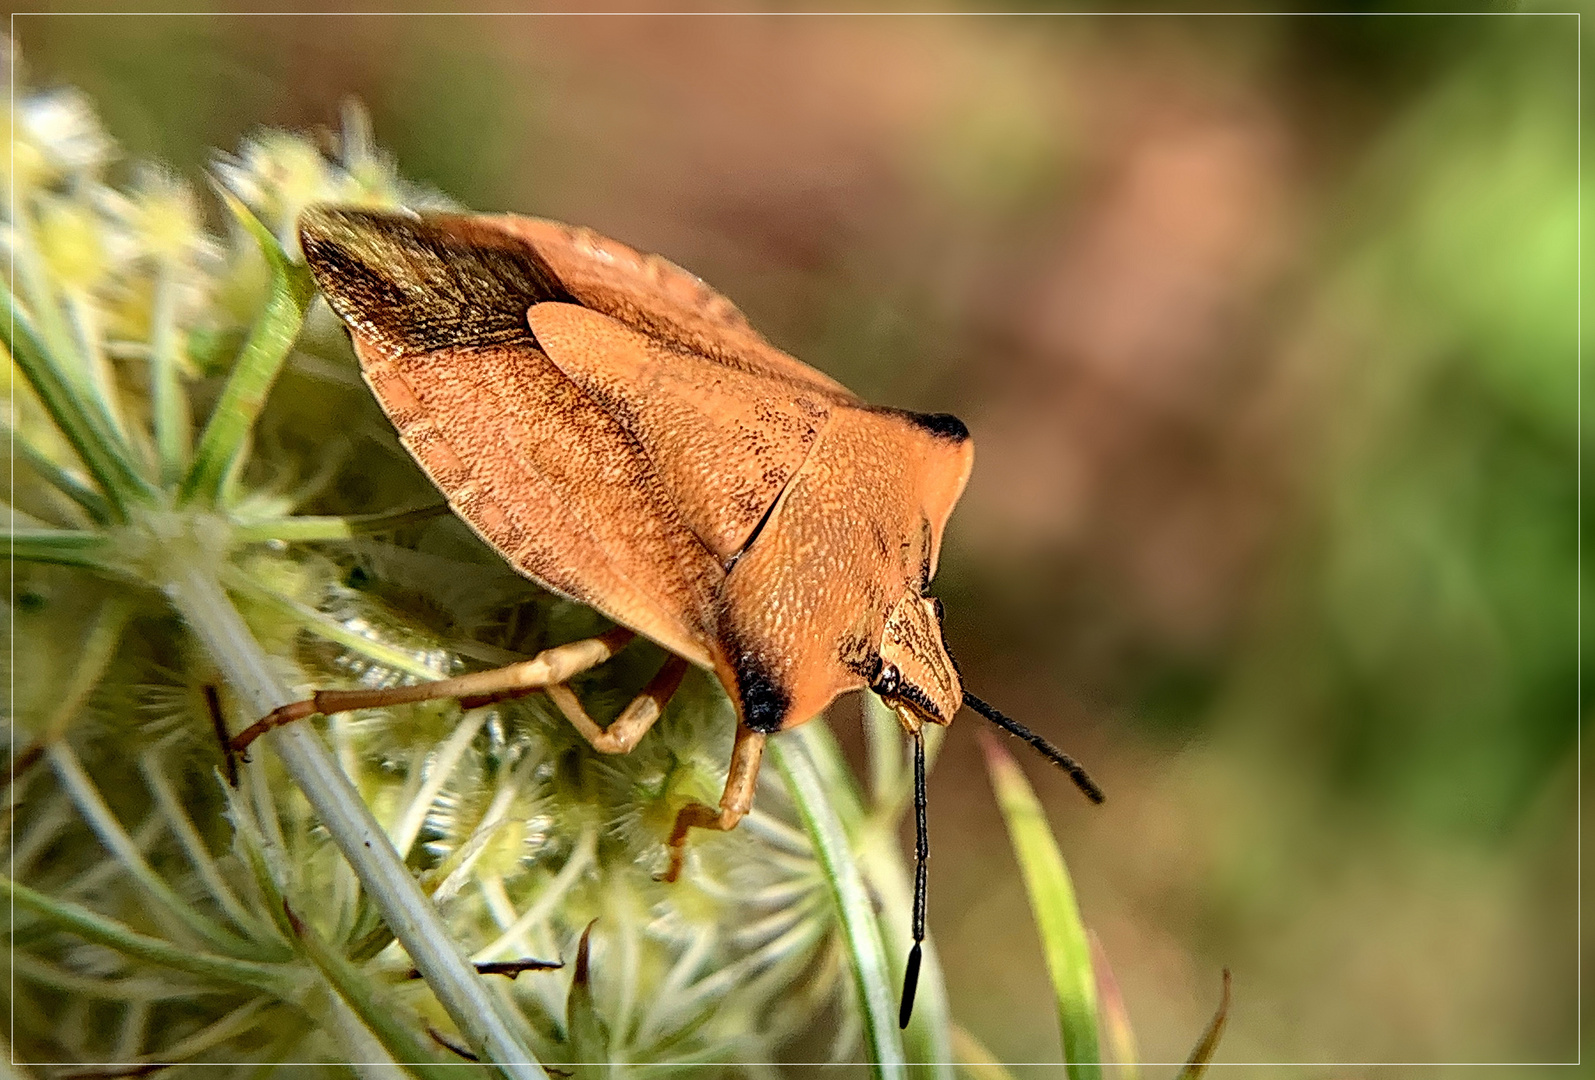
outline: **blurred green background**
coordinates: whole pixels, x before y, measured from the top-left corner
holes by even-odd
[[[1147,1061],[1182,1061],[1215,1002],[1221,965],[1234,970],[1235,1002],[1220,1058],[1232,1062],[1570,1061],[1576,1057],[1578,692],[1578,24],[1574,16],[275,16],[214,13],[184,16],[18,15],[13,28],[34,86],[81,86],[130,156],[160,156],[190,176],[256,126],[336,126],[340,100],[358,96],[403,172],[477,209],[512,210],[579,223],[684,264],[726,293],[778,344],[878,402],[961,415],[975,435],[977,471],[949,530],[940,579],[950,643],[970,686],[1085,760],[1110,795],[1097,811],[1035,761],[1027,763],[1071,863],[1084,914],[1112,961]],[[1038,943],[965,716],[932,777],[931,925],[947,966],[955,1016],[1006,1061],[1057,1060],[1057,1029]],[[1307,1069],[1292,1075],[1429,1075],[1416,1069]],[[833,725],[857,749],[857,705],[843,701]]]

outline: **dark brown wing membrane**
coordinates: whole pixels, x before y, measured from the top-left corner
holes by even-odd
[[[410,354],[448,347],[487,345],[526,338],[525,312],[536,302],[572,299],[546,262],[525,243],[479,218],[456,215],[416,217],[391,212],[317,207],[307,210],[300,218],[300,235],[305,256],[331,306],[348,325],[390,354]]]

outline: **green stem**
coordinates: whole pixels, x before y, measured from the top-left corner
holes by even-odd
[[[344,773],[338,770],[311,724],[298,723],[279,728],[266,737],[360,879],[363,886],[451,1019],[483,1059],[497,1063],[501,1072],[512,1080],[530,1080],[547,1076],[504,1016],[498,1001],[474,969]],[[294,699],[273,676],[266,657],[215,578],[192,566],[166,587],[167,596],[239,694],[261,716]]]
[[[21,433],[8,425],[0,425],[0,438],[9,441],[15,455],[35,474],[79,505],[98,524],[112,520],[111,508],[104,498],[50,458]]]
[[[112,548],[108,537],[100,533],[72,530],[24,529],[6,533],[10,557],[16,561],[76,566],[113,574],[122,573],[109,561],[101,556]]]
[[[66,295],[69,317],[88,376],[88,389],[118,436],[126,441],[128,434],[128,428],[124,418],[113,372],[101,346],[101,337],[98,312],[92,296],[73,290]]]
[[[29,980],[87,999],[153,1002],[187,999],[209,993],[229,991],[230,987],[219,987],[212,983],[187,980],[179,983],[143,976],[108,978],[85,976],[53,966],[21,950],[13,950],[10,959],[15,973]]]
[[[151,393],[156,446],[162,483],[167,486],[177,483],[187,465],[190,448],[191,427],[186,396],[179,374],[178,355],[181,343],[176,314],[177,289],[172,261],[163,259],[158,267],[152,317],[153,325],[150,339],[151,357]]]
[[[0,875],[0,892],[16,904],[89,941],[155,964],[202,977],[255,988],[286,1000],[293,1000],[298,984],[289,970],[278,966],[214,955],[180,947],[136,932],[73,902],[54,899]]]
[[[423,1048],[406,1026],[397,1019],[392,1004],[381,1001],[375,989],[361,971],[330,946],[314,929],[304,922],[290,909],[284,908],[300,950],[316,967],[358,1018],[381,1043],[385,1050],[423,1080],[450,1080],[452,1073]]]
[[[9,317],[0,320],[5,346],[42,403],[110,503],[117,518],[125,520],[127,507],[133,502],[154,500],[155,491],[134,466],[131,453],[99,406],[84,394],[57,356],[43,346],[9,289],[0,281],[9,309]]]
[[[186,1062],[255,1026],[260,1013],[274,1004],[270,998],[256,997],[185,1038],[144,1056],[148,1060],[170,1063]]]
[[[896,1007],[883,944],[868,891],[850,850],[847,834],[831,802],[831,797],[799,734],[771,738],[767,750],[786,783],[823,867],[849,954],[865,1028],[867,1047],[874,1077],[904,1077],[904,1057],[896,1022]]]
[[[341,540],[389,530],[413,523],[432,519],[449,513],[449,507],[440,505],[380,514],[341,516],[293,516],[239,524],[234,534],[241,542],[289,541],[296,542]]]
[[[81,389],[86,382],[72,337],[58,303],[50,276],[40,257],[33,233],[32,215],[25,195],[18,193],[16,211],[11,222],[15,235],[12,247],[18,279],[25,290],[28,308],[34,315],[48,351],[64,365],[61,371]]]
[[[307,267],[291,262],[273,237],[237,199],[223,189],[222,195],[230,210],[255,238],[270,265],[272,276],[267,302],[251,330],[202,435],[192,465],[180,488],[180,502],[204,501],[218,503],[231,470],[300,331],[307,310],[316,290]]]

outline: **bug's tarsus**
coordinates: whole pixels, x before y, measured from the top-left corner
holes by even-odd
[[[281,706],[234,737],[229,741],[228,746],[232,752],[242,755],[255,740],[273,729],[314,715],[321,711],[317,706],[315,697]]]
[[[738,725],[725,787],[718,808],[695,802],[685,806],[679,811],[667,844],[670,859],[668,868],[655,879],[671,884],[678,880],[684,864],[686,840],[690,829],[697,828],[729,832],[751,809],[766,736],[744,725]]]
[[[916,842],[916,868],[912,931],[914,944],[907,960],[899,1017],[900,1028],[906,1028],[911,1018],[922,959],[922,945],[925,935],[927,896],[927,875],[928,847],[926,766],[923,733],[916,730],[913,734],[914,756]]]
[[[1064,771],[1081,791],[1094,803],[1101,804],[1105,797],[1101,789],[1075,760],[1054,746],[1043,737],[1010,718],[978,697],[966,691],[964,695],[964,703],[995,724],[1026,742]]]

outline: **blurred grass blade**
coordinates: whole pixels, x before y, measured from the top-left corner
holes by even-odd
[[[913,774],[906,751],[908,744],[901,722],[894,711],[872,693],[864,695],[864,710],[866,718],[866,737],[871,743],[873,761],[877,744],[883,761],[881,773],[875,776],[880,785],[873,790],[875,802],[872,812],[878,819],[895,825],[909,809],[914,793]],[[923,735],[928,774],[933,769],[947,732],[945,728],[933,725],[924,728]],[[895,755],[895,767],[890,762],[891,755]]]
[[[1131,1022],[1120,989],[1101,943],[1094,931],[1088,931],[1093,967],[1096,977],[1102,1028],[1111,1059],[1118,1064],[1118,1076],[1123,1080],[1139,1080],[1138,1051]]]
[[[1178,1075],[1176,1080],[1198,1080],[1204,1073],[1215,1052],[1226,1023],[1231,999],[1231,974],[1227,967],[1222,970],[1222,985],[1220,1005],[1187,1062]]]
[[[863,828],[865,815],[863,795],[852,772],[848,766],[833,733],[823,723],[809,723],[797,729],[797,741],[803,745],[808,761],[829,798],[829,804],[836,813],[850,839],[856,843]]]
[[[874,1077],[901,1078],[904,1074],[903,1052],[897,1024],[896,988],[890,975],[875,913],[858,866],[849,847],[847,834],[830,800],[830,796],[803,742],[789,735],[772,738],[767,749],[798,809],[825,874],[837,913],[853,972],[864,1024],[867,1049]]]
[[[913,900],[911,880],[897,840],[896,825],[903,807],[891,814],[877,805],[867,817],[861,794],[833,733],[825,725],[810,723],[795,732],[851,841],[861,848],[858,859],[869,884],[881,901],[877,918],[890,972],[904,971],[912,939],[911,917]],[[944,978],[932,939],[927,936],[914,1016],[908,1028],[899,1035],[907,1062],[928,1067],[910,1070],[910,1075],[951,1079],[951,1052],[947,1039],[948,1011]],[[903,731],[894,714],[890,714],[895,744],[904,741]]]
[[[96,401],[85,398],[58,363],[42,345],[8,287],[1,281],[8,308],[7,316],[0,319],[5,346],[56,425],[111,504],[117,518],[125,518],[128,503],[151,496],[154,490],[135,468],[131,454]]]
[[[960,1025],[953,1024],[951,1028],[951,1044],[960,1072],[974,1080],[1014,1080],[1013,1074],[977,1039]]]
[[[399,1018],[400,1013],[389,1004],[381,1001],[367,976],[329,945],[285,903],[284,914],[300,950],[314,965],[393,1058],[423,1080],[449,1080],[457,1075],[425,1048]]]
[[[191,467],[181,487],[180,499],[185,503],[196,499],[216,501],[236,460],[297,337],[316,288],[307,267],[292,262],[272,235],[237,198],[218,185],[217,189],[229,210],[258,244],[271,269],[270,293],[260,316],[252,328],[203,433]]]
[[[1064,1055],[1070,1080],[1097,1080],[1101,1075],[1095,982],[1088,943],[1068,873],[1037,798],[1014,759],[993,735],[983,731],[980,735],[991,779],[1024,880],[1057,1000]]]

